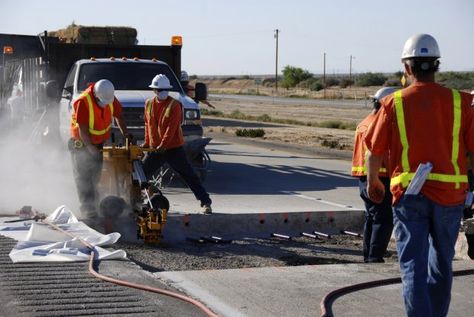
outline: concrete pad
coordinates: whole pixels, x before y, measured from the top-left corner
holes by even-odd
[[[323,265],[288,267],[250,268],[234,270],[215,270],[154,273],[159,279],[191,295],[204,302],[221,316],[249,316],[262,317],[269,316],[320,316],[320,301],[327,293],[341,287],[364,282],[395,277],[399,277],[398,264],[343,264],[339,265]],[[336,300],[332,305],[334,316],[404,316],[404,310],[400,283],[351,293]],[[474,300],[473,275],[455,277],[452,293],[453,297],[449,316],[470,316],[474,308]],[[473,268],[473,261],[455,261],[454,266],[457,270]]]

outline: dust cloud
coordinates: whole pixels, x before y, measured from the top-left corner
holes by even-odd
[[[70,154],[65,143],[61,141],[59,137],[52,132],[57,121],[50,115],[51,111],[46,114],[41,110],[29,115],[22,115],[18,108],[13,111],[2,111],[0,117],[0,214],[11,215],[25,205],[32,206],[34,210],[48,214],[52,212],[60,205],[67,205],[76,215],[80,217],[78,197],[73,177]]]

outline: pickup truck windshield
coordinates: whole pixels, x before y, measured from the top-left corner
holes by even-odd
[[[90,83],[94,83],[101,79],[108,79],[113,83],[116,90],[152,90],[148,87],[153,79],[157,74],[163,74],[168,77],[173,88],[172,91],[177,91],[181,92],[181,87],[171,69],[166,65],[161,64],[141,63],[132,62],[128,63],[118,62],[112,62],[108,63],[95,63],[85,64],[80,67],[78,86],[79,92],[85,90]]]

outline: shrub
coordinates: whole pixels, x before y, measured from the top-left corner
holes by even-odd
[[[266,134],[265,133],[263,129],[237,129],[235,132],[236,136],[246,137],[250,137],[254,138],[258,137],[262,137]]]
[[[311,78],[310,78],[300,82],[297,86],[298,88],[307,89],[314,91],[318,91],[324,88],[319,78],[315,78],[313,77]]]
[[[338,78],[334,77],[330,77],[326,78],[326,87],[338,86],[340,82],[340,80]]]
[[[391,77],[386,80],[383,86],[390,87],[401,87],[401,77],[399,78]]]
[[[301,68],[291,66],[287,65],[283,70],[283,86],[287,88],[294,87],[299,83],[303,81],[313,77],[313,75],[308,71]]]
[[[325,121],[318,123],[318,126],[326,128],[339,129],[351,130],[355,130],[356,126],[356,123],[352,122],[350,123],[344,122],[337,120],[327,120],[329,121]]]
[[[211,110],[203,108],[202,110],[201,108],[201,115],[205,115],[221,117],[225,115],[224,114],[222,111],[215,110]]]
[[[436,78],[439,83],[449,88],[456,89],[466,90],[470,90],[474,88],[474,72],[445,72],[441,73],[437,73]]]
[[[354,84],[354,82],[351,78],[351,80],[345,78],[340,80],[339,85],[341,88],[345,88],[350,86]]]
[[[356,86],[366,87],[369,86],[379,86],[383,85],[386,81],[387,77],[380,73],[373,73],[369,72],[367,73],[361,74],[357,76],[356,83],[355,81]]]
[[[263,122],[271,122],[272,120],[272,119],[268,114],[264,114],[259,116],[255,119],[258,121]]]

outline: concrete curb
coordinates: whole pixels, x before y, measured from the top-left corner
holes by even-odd
[[[272,232],[292,236],[299,236],[302,231],[310,233],[315,230],[329,234],[336,234],[343,230],[349,230],[362,233],[364,221],[364,214],[362,210],[352,209],[354,210],[276,213],[232,214],[222,214],[216,213],[211,215],[193,214],[169,214],[163,233],[163,240],[170,242],[182,242],[189,238],[199,238],[203,236],[217,236],[226,239],[261,238],[271,237]],[[136,225],[131,218],[120,218],[113,226],[113,230],[120,231],[123,241],[137,242]]]

